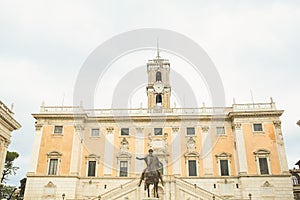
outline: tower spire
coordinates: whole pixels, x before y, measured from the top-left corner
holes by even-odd
[[[159,59],[160,58],[159,51],[159,38],[157,38],[157,58]]]

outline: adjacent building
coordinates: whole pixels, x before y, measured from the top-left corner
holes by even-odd
[[[290,172],[292,176],[293,187],[294,199],[296,200],[300,200],[300,160],[294,165],[298,165],[298,169],[294,168],[290,170]]]
[[[4,167],[7,150],[9,145],[11,141],[10,139],[11,137],[11,132],[20,128],[21,128],[21,126],[14,118],[14,114],[1,100],[0,102],[0,173],[0,180],[2,177],[2,172]]]
[[[145,167],[143,162],[134,157],[143,157],[151,147],[163,164],[162,172],[165,186],[159,185],[160,199],[168,200],[209,199],[250,199],[268,200],[273,199],[293,199],[293,186],[287,163],[280,118],[284,110],[277,109],[273,100],[267,103],[234,104],[228,107],[170,108],[171,85],[169,81],[170,73],[170,64],[168,60],[158,57],[147,62],[148,83],[145,94],[148,98],[148,108],[126,109],[86,109],[81,106],[76,107],[42,106],[40,112],[34,114],[36,130],[32,156],[28,173],[25,195],[25,200],[54,199],[134,199],[143,199],[146,194],[142,187],[137,187],[140,175]]]

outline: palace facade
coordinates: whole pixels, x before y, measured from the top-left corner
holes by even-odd
[[[134,158],[141,157],[147,154],[149,148],[152,148],[163,164],[161,171],[165,184],[159,186],[160,199],[168,200],[209,199],[257,199],[261,200],[280,199],[293,199],[293,193],[292,182],[287,163],[280,118],[284,110],[277,109],[272,99],[269,103],[234,104],[229,107],[170,108],[171,85],[169,81],[170,71],[170,61],[158,57],[147,62],[148,84],[146,88],[148,99],[148,108],[126,109],[86,109],[82,106],[74,107],[54,107],[42,105],[39,113],[34,114],[36,131],[30,168],[27,174],[27,182],[25,194],[25,200],[54,199],[119,199],[142,199],[147,195],[142,187],[137,187],[140,175],[145,167],[143,162]]]
[[[10,141],[12,131],[19,129],[21,126],[14,118],[14,114],[1,100],[0,103],[0,173],[0,180],[2,177],[2,172],[4,168],[5,161],[8,147],[11,142],[11,139]]]

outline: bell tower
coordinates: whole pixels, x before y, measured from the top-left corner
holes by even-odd
[[[148,98],[148,109],[152,109],[158,107],[166,109],[170,108],[170,101],[171,89],[169,80],[170,66],[169,60],[160,58],[159,52],[158,48],[156,58],[151,60],[148,60],[147,66],[148,82],[146,89]]]

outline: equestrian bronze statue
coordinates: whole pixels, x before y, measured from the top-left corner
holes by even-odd
[[[159,171],[162,167],[163,166],[161,162],[159,160],[157,156],[153,155],[153,150],[151,149],[150,148],[148,152],[149,154],[143,158],[136,157],[136,159],[140,160],[144,160],[147,166],[142,173],[142,174],[138,185],[139,187],[144,179],[144,189],[148,191],[148,197],[150,197],[150,193],[149,188],[150,184],[153,184],[154,186],[154,197],[155,197],[159,198],[158,191],[158,184],[160,179],[163,186],[163,182],[160,171]]]

